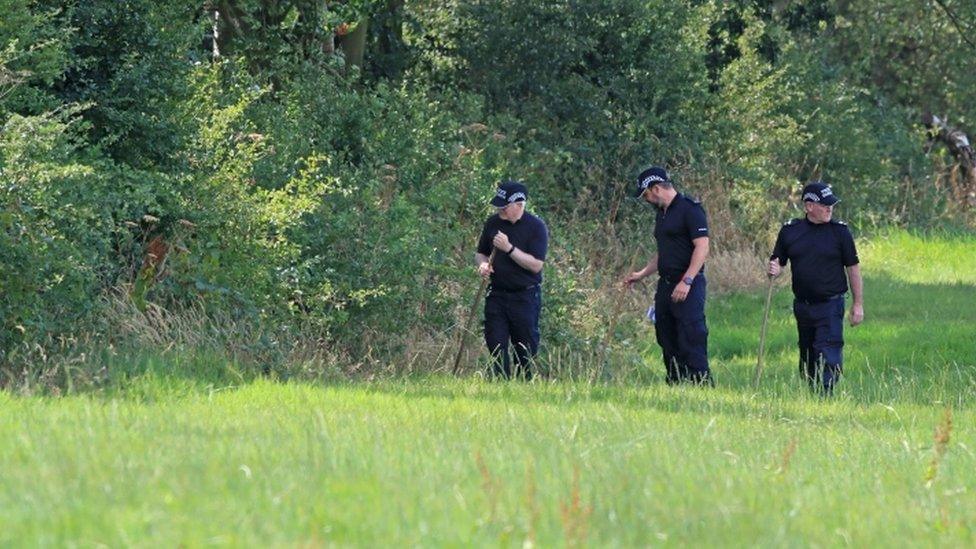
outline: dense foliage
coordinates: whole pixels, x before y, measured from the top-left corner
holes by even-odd
[[[919,115],[930,110],[965,129],[976,104],[971,28],[976,28],[976,6],[961,0],[788,1],[502,0],[381,1],[233,0],[199,2],[0,0],[0,367],[12,363],[13,351],[87,329],[106,329],[106,296],[125,296],[137,309],[195,307],[260,327],[255,345],[275,346],[283,335],[315,337],[324,346],[357,356],[367,349],[391,351],[450,333],[469,297],[471,249],[495,182],[504,177],[523,178],[532,190],[532,208],[548,219],[555,240],[545,316],[552,342],[595,341],[581,280],[614,270],[648,217],[623,201],[634,173],[651,162],[668,164],[681,185],[704,197],[718,229],[717,250],[765,245],[778,220],[791,215],[799,182],[824,176],[845,199],[844,215],[862,228],[886,224],[971,223],[972,182],[960,176],[947,149],[928,143]]]

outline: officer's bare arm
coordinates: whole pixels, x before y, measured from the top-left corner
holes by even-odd
[[[853,299],[854,305],[863,305],[863,282],[860,270],[860,265],[856,264],[846,268]]]
[[[683,278],[689,277],[693,278],[701,271],[709,252],[709,237],[700,237],[692,240],[694,248],[687,271],[684,274]]]
[[[628,278],[632,281],[640,280],[656,272],[658,263],[658,254],[653,254],[643,269],[631,274]]]
[[[853,298],[853,302],[851,312],[851,321],[852,325],[857,325],[864,319],[863,304],[863,282],[860,269],[860,265],[856,264],[846,268],[849,284]]]
[[[532,255],[513,246],[510,256],[517,264],[533,273],[538,273],[542,271],[544,265],[543,261],[536,258]]]

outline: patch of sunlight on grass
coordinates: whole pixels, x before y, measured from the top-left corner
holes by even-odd
[[[892,231],[861,241],[859,248],[862,264],[862,271],[866,276],[881,274],[889,276],[895,280],[909,283],[935,285],[954,284],[976,284],[976,235],[944,234],[919,235],[903,231]]]

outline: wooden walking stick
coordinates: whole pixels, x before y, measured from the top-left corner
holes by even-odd
[[[456,376],[459,372],[461,358],[463,354],[467,339],[467,335],[470,330],[470,327],[477,313],[477,309],[482,296],[485,292],[489,278],[483,278],[474,299],[465,324],[461,326],[459,335],[458,350],[452,368],[452,374]],[[488,259],[489,266],[492,265],[496,254],[497,248],[493,248]]]
[[[598,377],[601,379],[605,378],[607,374],[607,364],[606,364],[609,346],[612,338],[625,301],[627,290],[630,288],[622,287],[617,290],[617,298],[614,305],[607,331],[602,342],[600,355],[598,364],[594,367],[592,376],[590,380],[591,384],[596,382]]]
[[[624,285],[621,287],[617,288],[617,296],[611,313],[609,325],[601,345],[599,362],[594,368],[590,381],[591,384],[596,382],[598,377],[605,378],[607,372],[606,365],[609,347],[619,318],[622,312],[630,285]],[[630,260],[630,264],[626,266],[626,273],[631,271],[631,268],[636,259],[641,254],[639,248]]]
[[[766,335],[771,302],[774,286],[774,280],[772,276],[769,276],[762,324],[761,329],[757,363],[753,379],[753,384],[754,388],[758,388],[761,377],[764,364],[765,344]]]

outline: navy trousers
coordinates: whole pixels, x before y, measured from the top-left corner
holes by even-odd
[[[812,389],[820,391],[827,395],[831,394],[842,372],[843,326],[845,307],[845,298],[841,295],[822,303],[813,303],[796,300],[793,305],[798,331],[799,363],[800,372]]]
[[[493,358],[491,374],[508,379],[514,376],[528,379],[532,377],[530,362],[538,350],[540,339],[539,321],[541,308],[541,287],[538,285],[519,291],[507,291],[490,288],[486,295],[484,313],[484,334],[486,345]],[[509,343],[513,346],[514,364],[509,355]]]
[[[713,384],[708,362],[707,338],[708,332],[705,316],[706,281],[704,274],[696,276],[685,301],[678,303],[672,302],[671,295],[679,280],[663,277],[659,279],[655,296],[655,331],[657,341],[661,347],[666,368],[666,383],[671,384],[687,381],[695,383]]]

